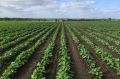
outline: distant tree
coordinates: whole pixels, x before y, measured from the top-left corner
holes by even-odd
[[[113,19],[109,18],[108,17],[108,21],[111,21]]]

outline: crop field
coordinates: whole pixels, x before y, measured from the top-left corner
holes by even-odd
[[[118,21],[78,21],[50,22],[28,21],[1,21],[0,24],[0,79],[120,79],[120,22]]]

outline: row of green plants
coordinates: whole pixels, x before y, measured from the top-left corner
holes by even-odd
[[[118,76],[119,74],[120,76],[120,59],[118,58],[111,57],[113,56],[109,53],[105,51],[101,48],[97,46],[94,47],[94,48],[96,52],[101,58],[101,59],[107,63],[110,67],[116,70]]]
[[[5,27],[0,27],[2,29],[0,33],[1,38],[2,37],[8,35],[9,37],[9,34],[13,34],[19,32],[17,31],[21,31],[24,30],[28,28],[28,26],[22,27],[24,28],[20,28],[16,25],[18,24],[11,26],[10,25],[8,26],[7,22],[6,25],[2,25]],[[0,25],[1,25],[1,24],[0,23]],[[22,26],[22,25],[21,24],[21,26]]]
[[[95,23],[96,23],[95,21],[93,25],[92,23],[92,21],[91,24],[86,24],[89,23],[91,22],[85,22],[83,23],[85,24],[78,24],[80,23],[76,24],[70,24],[73,25],[78,28],[86,31],[87,29],[91,30],[90,29],[92,30],[86,33],[86,35],[87,33],[89,37],[89,34],[88,33],[94,32],[95,37],[96,36],[100,36],[98,37],[104,40],[98,40],[100,41],[106,45],[109,45],[109,48],[113,49],[113,51],[115,51],[119,53],[119,47],[118,49],[119,45],[119,41],[117,41],[119,40],[115,41],[117,39],[112,38],[114,37],[108,36],[111,34],[108,35],[102,34],[102,32],[107,33],[109,31],[111,31],[113,34],[112,30],[115,32],[117,31],[118,32],[117,30],[119,30],[119,27],[118,26],[116,27],[117,29],[115,29],[115,26],[110,26],[106,29],[100,28],[104,26],[101,25],[98,29],[97,26]],[[118,75],[119,75],[119,72],[120,68],[119,70],[120,66],[119,68],[120,62],[120,60],[118,58],[114,58],[111,54],[111,53],[108,52],[104,49],[100,47],[95,45],[92,41],[83,34],[83,36],[81,33],[77,33],[81,35],[79,36],[86,41],[97,53],[98,51],[97,55],[98,53],[98,56],[100,56],[102,60],[100,61],[104,60],[111,68],[115,69]],[[113,41],[115,46],[114,47],[107,43],[105,42],[107,41],[111,41],[111,43],[113,43]],[[99,26],[100,21],[98,24]],[[114,36],[114,35],[115,34],[111,35]],[[99,51],[96,50],[100,49],[99,50]],[[110,66],[111,63],[112,66]],[[110,28],[111,28],[113,29],[109,29]],[[104,27],[106,27],[105,25]],[[79,32],[78,30],[77,32]],[[116,45],[115,43],[116,41]],[[118,44],[118,48],[117,46]]]
[[[115,38],[120,39],[119,34],[120,36],[119,31],[110,31],[112,32],[108,32],[105,34]]]
[[[120,35],[116,35],[116,34],[112,32],[117,32],[117,34],[119,33],[119,23],[117,22],[110,22],[112,23],[107,22],[93,21],[95,22],[90,21],[92,22],[88,21],[90,22],[77,22],[67,23],[70,24],[74,27],[77,27],[81,29],[86,30],[88,29],[92,31],[90,32],[95,32],[96,35],[97,33],[102,35],[100,36],[104,36],[101,38],[112,42],[117,45],[119,45],[120,43],[119,36]],[[117,38],[119,39],[114,39],[114,37]],[[110,32],[114,34],[109,34]]]
[[[54,29],[56,27],[54,27],[51,29],[46,33],[38,40],[37,41],[34,45],[35,46],[33,46],[29,49],[25,51],[24,51],[17,56],[15,60],[15,61],[12,62],[3,73],[1,77],[0,78],[1,79],[9,79],[16,73],[18,69],[24,65],[28,60],[29,62],[29,58],[33,55],[33,53],[37,52],[36,51],[40,46],[40,45],[44,43],[47,38],[51,33]]]
[[[107,65],[116,70],[116,74],[119,75],[120,75],[120,59],[119,58],[115,58],[111,55],[112,54],[106,51],[102,48],[94,44],[87,36],[83,35],[81,35],[81,38],[85,40],[95,51],[96,55],[97,53],[99,57],[100,55],[101,61],[105,61]]]
[[[93,75],[95,79],[101,79],[103,75],[103,73],[100,67],[96,66],[96,62],[94,60],[92,56],[89,52],[85,47],[84,45],[80,43],[79,39],[75,33],[74,33],[72,28],[69,27],[69,29],[68,27],[70,34],[71,32],[72,38],[80,53],[80,56],[88,62],[89,70],[89,72],[88,73],[92,75],[92,77]]]
[[[2,29],[0,32],[0,37],[4,37],[17,33],[19,31],[23,31],[28,28],[25,28],[28,26],[21,28],[17,27],[16,29],[16,26],[13,26],[13,28],[11,28],[7,25],[4,25],[3,29],[1,26],[0,29]],[[1,25],[1,24],[0,23],[0,25]]]
[[[27,31],[29,31],[33,29],[36,29],[36,27],[32,27],[30,28],[26,29],[28,28],[24,29],[14,31],[16,32],[10,33],[6,35],[2,34],[4,35],[1,35],[1,39],[0,37],[1,40],[8,39],[10,36],[11,38],[19,34],[21,34]],[[0,33],[1,33],[1,32],[0,31]]]
[[[29,28],[33,28],[41,26],[45,25],[49,25],[50,26],[54,24],[55,23],[49,22],[48,23],[46,22],[47,23],[41,22],[32,22],[18,21],[3,21],[5,22],[0,22],[0,36],[5,36],[9,34],[14,34],[16,32],[17,33],[19,31],[24,30]],[[35,27],[33,27],[33,26],[34,26]]]
[[[19,32],[18,30],[17,34],[16,32],[14,36],[10,35],[11,36],[7,36],[7,38],[1,38],[4,40],[0,41],[0,45],[3,45],[4,44],[15,40],[28,34],[35,31],[40,29],[41,27],[38,28],[31,28],[28,30],[21,31]]]
[[[98,42],[99,40],[100,44],[101,42],[103,46],[104,45],[108,47],[110,50],[111,48],[111,51],[115,52],[119,54],[120,54],[120,49],[117,48],[117,47],[110,44],[109,43],[109,42],[101,38],[100,38],[94,34],[92,33],[90,33],[88,34],[88,32],[85,33],[87,34],[91,37],[95,38],[95,40],[96,38]]]
[[[47,28],[49,26],[45,26],[41,27],[38,27],[40,28],[35,31],[30,32],[32,33],[28,33],[24,36],[13,41],[7,43],[0,46],[0,51],[4,51],[8,48],[9,48],[14,45],[18,42],[19,42],[33,35],[35,35]],[[51,26],[53,26],[52,24]],[[54,26],[55,26],[55,25],[54,24]]]
[[[0,42],[0,46],[7,43],[15,40],[19,38],[29,34],[29,33],[37,31],[37,29],[32,29],[31,31],[27,31],[27,29],[25,32],[21,32],[20,34],[15,35],[12,37],[2,38],[5,39]]]
[[[10,60],[8,59],[10,59],[15,56],[19,54],[20,52],[21,54],[21,51],[29,45],[30,45],[34,44],[37,40],[38,39],[42,37],[45,33],[51,29],[51,27],[49,27],[44,30],[40,32],[40,33],[33,37],[29,39],[23,43],[19,45],[14,48],[10,49],[12,50],[6,51],[4,55],[0,57],[0,67],[5,64],[3,63]],[[52,28],[52,29],[53,30],[55,27]]]
[[[93,32],[95,31],[91,32],[90,30],[85,30],[84,32],[81,28],[80,30],[77,26],[77,30],[78,28],[80,32],[77,33],[81,34],[80,33],[83,35],[85,34],[90,38],[94,39],[100,43],[104,46],[107,46],[111,51],[115,53],[120,54],[120,49],[117,47],[112,45],[107,41],[103,39],[99,36],[98,36]],[[83,37],[84,39],[84,36]],[[107,49],[106,48],[106,50],[107,50]]]
[[[55,42],[58,32],[60,28],[58,27],[55,32],[48,46],[43,52],[43,56],[39,61],[37,64],[37,65],[31,76],[31,79],[45,79],[45,74],[44,76],[45,71],[45,67],[50,63],[51,57],[53,57],[53,51],[55,47]]]
[[[0,42],[2,42],[2,41],[11,39],[12,40],[16,35],[20,35],[24,33],[24,32],[31,31],[36,29],[36,30],[46,26],[53,26],[50,24],[42,24],[37,26],[33,25],[35,26],[31,25],[30,24],[29,29],[28,26],[29,24],[26,26],[22,27],[25,29],[19,28],[21,29],[14,31],[16,32],[13,31],[12,33],[8,33],[6,36],[6,33],[0,36],[1,38],[0,37]],[[28,28],[24,28],[25,27],[26,27]],[[37,25],[37,24],[36,23],[36,25]],[[16,26],[17,28],[17,25]],[[22,26],[22,25],[21,24],[21,26]],[[14,28],[13,27],[13,29],[14,29]],[[9,30],[9,29],[8,28],[8,30]],[[6,29],[6,31],[7,31],[7,30]],[[1,32],[0,31],[0,33],[1,33]]]
[[[50,26],[56,23],[34,23],[34,22],[32,23],[31,21],[30,23],[25,23],[25,22],[23,22],[22,23],[20,22],[20,25],[19,22],[15,22],[15,25],[14,22],[12,22],[7,24],[7,22],[5,22],[5,24],[3,25],[4,27],[2,28],[1,26],[0,29],[2,29],[2,31],[0,31],[0,33],[1,35],[0,36],[1,38],[0,38],[0,41],[4,40],[4,39],[11,38],[19,34],[24,33],[24,31],[31,30],[31,29],[36,29],[41,27],[44,27],[44,26]],[[13,24],[12,26],[11,24]],[[0,24],[1,25],[2,23]],[[8,25],[9,24],[9,25]],[[19,25],[18,24],[19,24]],[[23,32],[22,32],[23,31]]]
[[[82,29],[78,28],[80,27],[75,27],[78,29],[79,29],[78,35],[79,33],[80,35],[80,33],[84,35],[85,34],[89,37],[91,38],[92,37],[93,39],[97,39],[95,40],[99,42],[103,44],[101,45],[107,46],[111,51],[116,53],[119,54],[120,54],[120,49],[114,45],[111,45],[109,40],[103,39],[106,38],[113,39],[111,37],[104,35],[103,35],[98,32],[93,30],[93,31],[89,29],[84,29],[86,30]],[[115,40],[110,40],[113,41]],[[83,32],[84,32],[84,33],[83,34]],[[103,38],[103,36],[104,36],[104,37]]]
[[[94,32],[94,34],[107,41],[113,42],[115,45],[120,45],[120,40],[115,39],[107,35],[102,34],[100,33]]]
[[[61,34],[60,41],[61,39],[60,43],[61,43],[60,47],[59,56],[58,64],[58,68],[56,76],[56,79],[72,79],[72,75],[73,77],[71,70],[71,61],[69,53],[67,47],[66,43],[66,39],[64,31],[64,27],[62,24]]]
[[[0,37],[0,42],[4,41],[4,38],[6,40],[7,39],[11,39],[12,38],[17,35],[22,33],[26,32],[26,29],[22,29],[24,30],[17,31],[11,34],[12,33],[5,35],[4,34],[0,36],[1,38]],[[32,29],[34,28],[29,28]],[[29,31],[29,30],[28,29],[28,31]],[[11,38],[10,38],[10,37],[11,37]]]
[[[27,38],[32,35],[35,35],[36,33],[40,33],[39,32],[44,30],[46,28],[42,28],[36,31],[33,31],[29,33],[29,32],[24,36],[21,37],[16,39],[17,40],[14,40],[5,44],[2,44],[0,47],[0,51],[4,51],[11,46],[15,45],[16,43],[21,41]]]

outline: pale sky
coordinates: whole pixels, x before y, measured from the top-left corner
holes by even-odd
[[[120,0],[0,0],[0,17],[10,17],[15,18],[13,17],[28,18],[110,18],[119,18],[120,20]]]

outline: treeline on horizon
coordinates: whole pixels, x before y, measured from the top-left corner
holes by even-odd
[[[86,19],[84,18],[80,19],[76,19],[62,18],[0,18],[0,21],[57,21],[55,22],[62,21],[107,21],[116,20],[120,20],[120,19],[114,19],[110,18],[100,19]]]

